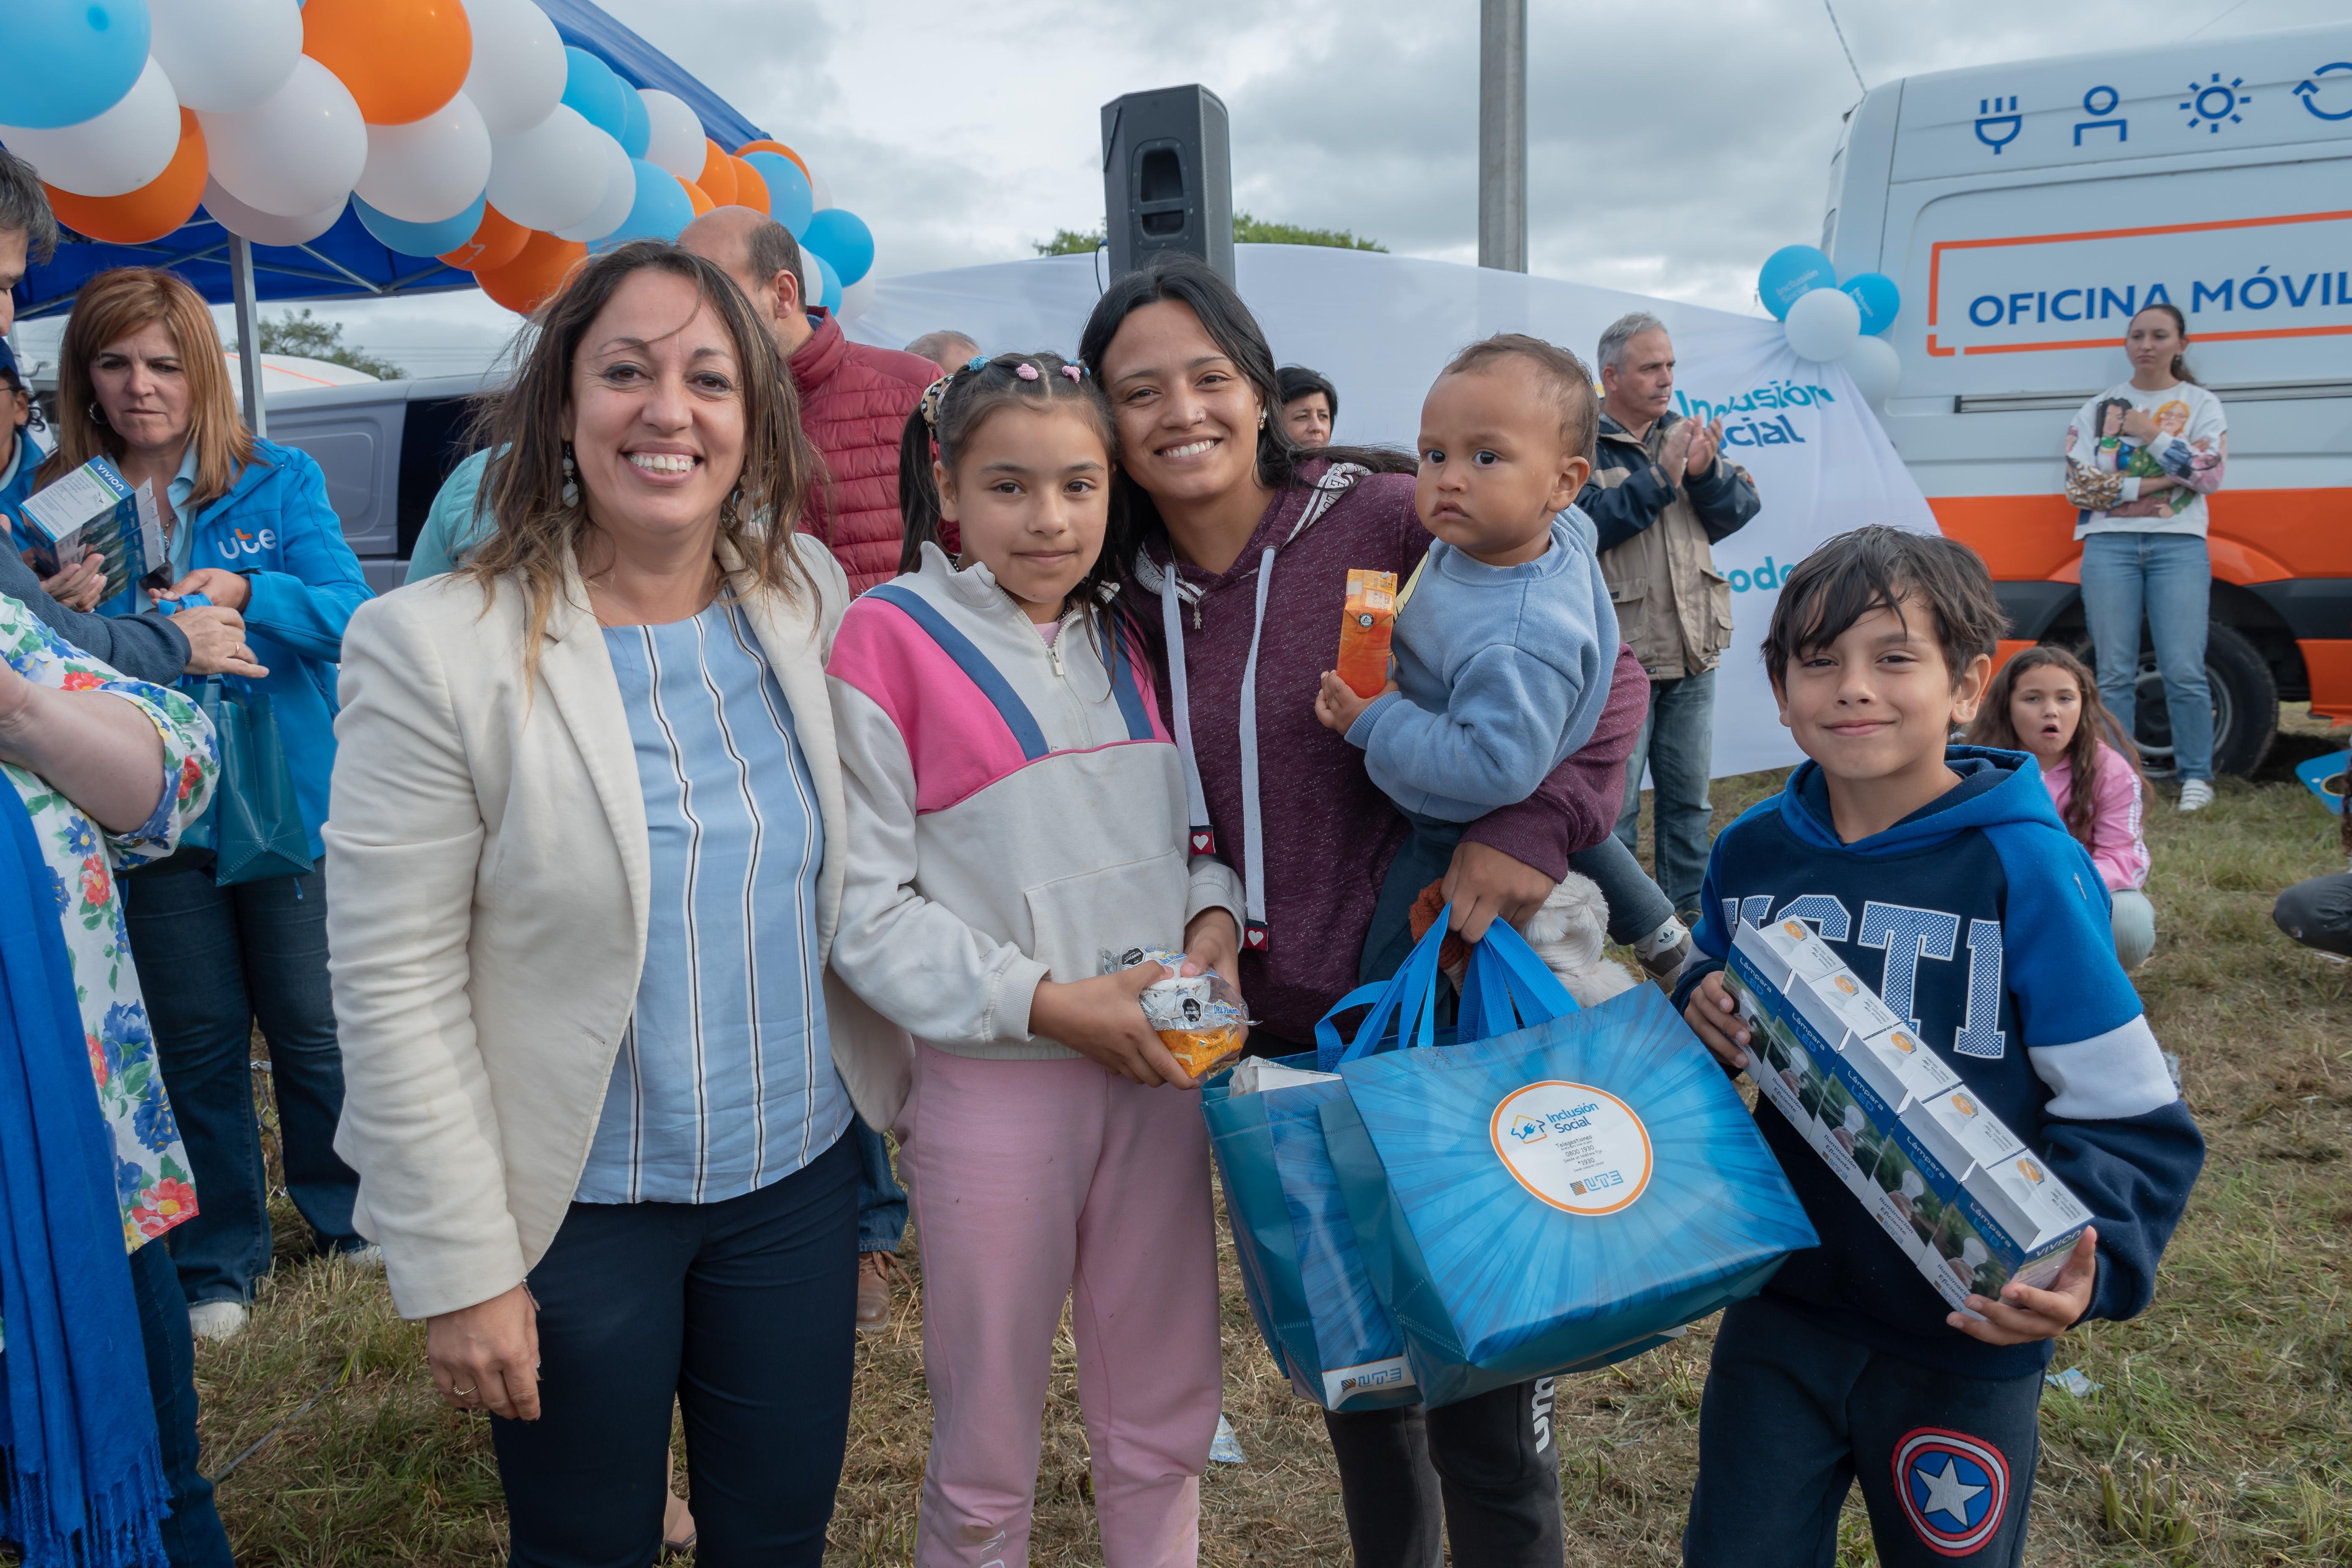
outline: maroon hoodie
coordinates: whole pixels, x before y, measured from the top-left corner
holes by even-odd
[[[1254,626],[1261,554],[1271,544],[1278,549],[1259,646],[1255,702],[1267,950],[1242,954],[1240,984],[1252,1013],[1267,1033],[1306,1046],[1319,1017],[1356,983],[1357,968],[1383,876],[1407,832],[1407,823],[1365,773],[1362,753],[1319,722],[1312,709],[1322,672],[1334,666],[1349,568],[1395,571],[1402,584],[1432,543],[1414,512],[1412,475],[1363,476],[1304,530],[1293,532],[1315,492],[1301,486],[1276,494],[1248,544],[1222,575],[1181,565],[1179,583],[1200,596],[1181,605],[1193,749],[1218,855],[1239,868],[1244,860],[1243,763],[1238,701]],[[1621,648],[1608,704],[1589,744],[1559,765],[1533,797],[1470,823],[1465,838],[1486,843],[1556,879],[1567,872],[1569,854],[1597,843],[1612,826],[1622,805],[1625,763],[1647,710],[1648,681],[1629,648]],[[1123,599],[1146,631],[1160,677],[1154,683],[1171,730],[1175,725],[1159,594],[1130,580]],[[1170,560],[1164,537],[1146,546],[1155,568]],[[1327,471],[1319,460],[1301,469],[1310,482]]]

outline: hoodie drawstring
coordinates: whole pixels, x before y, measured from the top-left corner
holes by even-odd
[[[1278,547],[1267,546],[1260,558],[1252,637],[1242,678],[1238,704],[1244,823],[1242,852],[1246,918],[1242,937],[1242,950],[1264,953],[1272,951],[1265,897],[1264,848],[1259,790],[1259,755],[1256,720],[1255,677],[1272,571]],[[1160,589],[1163,627],[1168,647],[1176,739],[1181,761],[1191,819],[1190,845],[1193,853],[1214,854],[1214,843],[1194,752],[1190,720],[1184,638],[1175,571],[1172,567],[1162,575]]]

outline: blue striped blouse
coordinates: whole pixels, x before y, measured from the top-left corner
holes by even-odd
[[[651,901],[644,972],[576,1199],[592,1203],[714,1203],[746,1194],[798,1171],[844,1132],[852,1110],[830,1054],[817,949],[815,892],[824,850],[821,813],[790,710],[742,610],[722,601],[688,622],[604,629],[629,722],[650,837]]]

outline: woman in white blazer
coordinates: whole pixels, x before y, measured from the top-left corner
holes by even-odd
[[[551,303],[496,417],[485,499],[497,528],[467,568],[364,605],[345,635],[331,822],[331,954],[348,1088],[336,1149],[361,1174],[356,1224],[381,1246],[399,1310],[426,1320],[433,1378],[453,1404],[491,1411],[517,1564],[649,1562],[660,1538],[672,1396],[682,1406],[703,1562],[818,1564],[845,1443],[854,1330],[856,1154],[845,1133],[853,1105],[888,1127],[903,1097],[909,1047],[824,974],[844,884],[843,794],[823,667],[846,585],[823,546],[755,520],[797,518],[817,471],[773,345],[723,272],[674,247],[644,241],[592,260]]]

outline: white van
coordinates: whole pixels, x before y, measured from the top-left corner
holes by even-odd
[[[2069,415],[2097,390],[2129,377],[2120,342],[2131,313],[2166,299],[2187,315],[2191,372],[2223,400],[2230,426],[2226,485],[2210,502],[2217,768],[2252,772],[2274,734],[2277,701],[2309,700],[2318,714],[2352,721],[2352,24],[1916,76],[1870,90],[1851,113],[1832,165],[1822,242],[1843,276],[1879,270],[1901,286],[1903,308],[1892,337],[1903,366],[1883,423],[1949,533],[1975,546],[1991,564],[2012,623],[2005,654],[2034,641],[2086,642],[2061,454]],[[2169,759],[2169,731],[2150,654],[2144,657],[2137,721],[2153,765]]]

